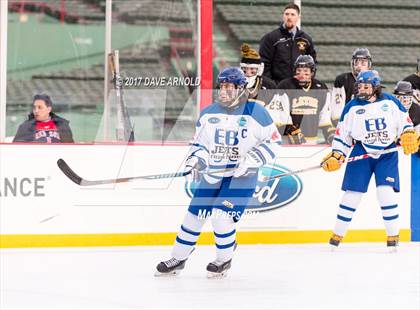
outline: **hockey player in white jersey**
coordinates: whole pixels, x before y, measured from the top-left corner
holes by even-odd
[[[321,164],[325,171],[333,171],[338,170],[348,154],[352,152],[350,156],[369,154],[369,158],[347,163],[342,189],[345,192],[339,205],[336,223],[330,243],[333,247],[338,246],[344,236],[364,193],[367,191],[372,174],[375,174],[377,197],[380,204],[387,235],[387,246],[394,250],[398,244],[399,238],[398,215],[398,200],[397,193],[400,189],[398,167],[398,151],[380,155],[385,150],[396,147],[396,142],[399,138],[405,155],[416,153],[418,146],[418,134],[414,131],[412,122],[405,108],[394,96],[381,92],[380,78],[375,71],[364,71],[359,74],[356,79],[358,91],[355,98],[345,106],[338,124],[332,146],[332,151],[323,160]]]
[[[184,268],[186,261],[193,250],[206,219],[211,218],[215,237],[216,249],[216,259],[207,266],[208,275],[221,277],[230,268],[233,252],[236,246],[236,234],[235,225],[240,219],[255,190],[258,176],[257,169],[267,162],[274,161],[282,140],[272,119],[264,107],[257,103],[247,100],[246,79],[240,68],[233,67],[224,69],[218,76],[218,101],[203,110],[197,123],[196,132],[190,153],[185,165],[185,171],[190,171],[196,175],[206,170],[232,169],[220,174],[203,174],[189,206],[188,210],[175,241],[172,252],[172,258],[157,265],[157,276],[166,275],[174,275]]]

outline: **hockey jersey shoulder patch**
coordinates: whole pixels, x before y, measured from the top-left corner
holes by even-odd
[[[270,125],[274,122],[273,121],[267,110],[262,106],[256,102],[254,101],[250,101],[245,104],[244,112],[243,110],[243,115],[247,115],[251,116],[254,120],[262,126],[265,127]]]
[[[381,100],[386,100],[391,101],[396,105],[401,112],[407,112],[407,111],[400,101],[394,96],[390,94],[386,93],[383,93],[383,99]]]
[[[340,119],[340,121],[343,121],[345,117],[349,112],[352,108],[357,108],[360,112],[357,114],[362,114],[365,112],[362,112],[363,107],[371,103],[367,102],[369,101],[364,101],[356,99],[352,99],[346,104],[342,112]]]

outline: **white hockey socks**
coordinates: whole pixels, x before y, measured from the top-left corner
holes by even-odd
[[[377,198],[380,204],[383,218],[387,235],[390,236],[397,236],[399,233],[399,226],[398,219],[399,215],[398,210],[398,195],[391,186],[377,186]]]
[[[336,224],[334,230],[334,234],[342,237],[346,234],[348,227],[359,204],[361,200],[362,196],[362,192],[346,191],[343,196],[340,204],[338,210]]]
[[[176,238],[174,246],[172,252],[172,256],[178,260],[184,260],[188,258],[192,251],[196,243],[201,232],[201,230],[206,220],[207,219],[201,219],[197,216],[187,211],[183,222]]]
[[[236,233],[235,224],[231,216],[228,215],[228,213],[223,211],[224,212],[216,212],[216,216],[212,217],[212,223],[215,237],[216,249],[216,260],[221,262],[225,262],[231,260],[233,256],[234,251],[236,242]]]

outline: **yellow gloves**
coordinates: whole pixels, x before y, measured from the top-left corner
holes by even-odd
[[[418,141],[419,137],[417,133],[413,130],[406,130],[401,134],[400,138],[400,142],[403,148],[404,154],[407,155],[417,152],[418,148],[419,148]]]
[[[336,151],[332,151],[325,157],[324,158],[321,163],[321,166],[324,170],[329,172],[338,170],[341,166],[341,165],[345,160],[345,156],[341,153]]]

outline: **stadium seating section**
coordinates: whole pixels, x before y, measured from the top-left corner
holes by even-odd
[[[392,86],[400,79],[413,72],[417,58],[420,57],[420,2],[416,0],[374,0],[370,1],[356,0],[352,1],[340,0],[302,0],[302,28],[312,36],[315,43],[318,55],[318,78],[331,85],[338,74],[349,70],[349,65],[352,52],[356,47],[368,47],[371,51],[375,67],[380,73],[386,85]],[[216,45],[218,53],[218,65],[235,64],[239,59],[237,53],[225,50],[239,50],[240,43],[247,42],[258,48],[259,42],[262,36],[279,26],[282,18],[282,8],[288,1],[262,0],[258,1],[236,0],[216,0],[216,21],[227,24],[220,31],[229,31],[229,36],[223,35],[216,36]],[[231,41],[232,36],[236,41]]]
[[[350,69],[349,65],[352,51],[357,47],[368,47],[372,54],[375,68],[380,72],[385,84],[390,88],[400,79],[414,71],[416,58],[420,56],[420,4],[418,0],[374,0],[370,1],[356,0],[302,0],[302,28],[313,37],[318,55],[317,77],[331,86],[337,75]],[[180,0],[113,0],[113,22],[133,25],[162,26],[167,27],[169,34],[169,40],[160,46],[146,50],[135,45],[121,50],[121,68],[127,76],[187,76],[194,72],[187,70],[187,63],[194,63],[196,10],[195,1],[189,1],[190,7]],[[215,75],[222,66],[237,65],[239,60],[239,46],[245,42],[257,48],[260,40],[263,35],[279,26],[282,14],[282,7],[288,2],[281,0],[214,0],[214,69]],[[61,70],[50,73],[41,72],[33,75],[30,80],[20,81],[9,81],[7,91],[8,105],[22,106],[27,104],[31,94],[38,90],[48,90],[58,103],[72,108],[101,105],[103,100],[103,65],[94,65],[81,70]],[[31,1],[9,0],[9,11],[14,12],[43,13],[65,23],[86,25],[93,24],[104,24],[105,16],[105,0],[79,0],[65,1],[65,11],[60,0],[45,0]],[[170,91],[166,104],[152,101],[161,99],[151,97],[146,104],[140,90],[138,98],[130,98],[134,102],[138,102],[145,105],[134,109],[139,113],[153,117],[165,117],[167,123],[175,122],[188,100],[191,91],[186,87],[178,87]],[[188,112],[191,116],[187,122],[191,125],[194,117],[193,112]],[[156,111],[157,107],[162,107],[162,111]]]

